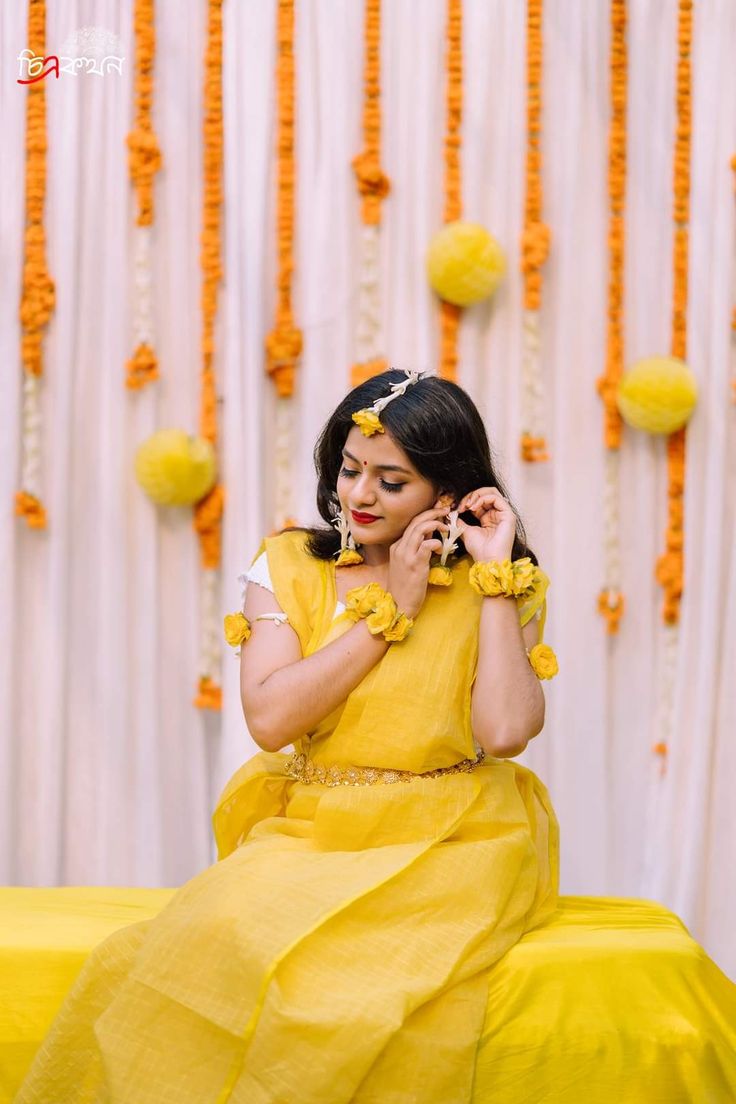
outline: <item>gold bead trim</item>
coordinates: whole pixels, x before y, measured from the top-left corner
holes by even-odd
[[[471,771],[485,759],[484,749],[479,749],[476,758],[467,758],[449,767],[440,768],[420,773],[410,771],[370,767],[315,764],[303,753],[294,753],[287,762],[285,768],[286,775],[305,783],[320,783],[328,786],[345,785],[366,785],[384,783],[409,782],[419,778],[433,778],[455,773],[463,773]]]

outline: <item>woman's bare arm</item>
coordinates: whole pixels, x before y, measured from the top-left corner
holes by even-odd
[[[251,637],[241,645],[240,679],[241,701],[249,732],[259,747],[267,751],[277,751],[305,735],[340,704],[382,657],[391,645],[381,634],[373,636],[362,618],[339,637],[304,659],[297,634],[288,622],[280,623],[270,620],[254,621],[258,613],[283,612],[273,593],[253,582],[248,582],[243,610],[252,627]]]

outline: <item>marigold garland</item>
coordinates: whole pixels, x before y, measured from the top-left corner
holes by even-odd
[[[674,203],[673,218],[675,226],[671,355],[686,361],[687,349],[688,249],[688,229],[690,178],[691,88],[690,56],[692,32],[692,0],[679,0],[677,87],[677,129],[674,163]],[[663,617],[666,624],[678,624],[680,602],[683,586],[683,508],[685,465],[685,426],[669,436],[667,443],[668,465],[668,525],[666,533],[666,552],[657,560],[656,577],[665,589]]]
[[[302,350],[302,331],[295,326],[291,303],[292,274],[295,266],[293,252],[295,176],[294,155],[294,0],[279,0],[277,16],[277,41],[278,51],[276,71],[278,115],[277,156],[278,165],[277,204],[277,249],[278,259],[277,298],[274,329],[266,336],[267,371],[272,376],[279,396],[290,397],[294,390],[295,368]]]
[[[627,136],[626,122],[627,102],[627,56],[626,33],[627,15],[626,0],[611,0],[611,119],[609,141],[608,187],[610,206],[608,245],[609,250],[608,316],[606,364],[604,374],[598,378],[596,386],[605,406],[605,444],[608,449],[619,448],[621,441],[623,421],[616,402],[616,394],[623,371],[624,344],[623,329],[623,294],[625,222],[624,218],[626,182]]]
[[[25,375],[22,441],[22,489],[15,494],[15,515],[24,517],[29,528],[46,529],[46,512],[38,492],[40,447],[40,378],[43,373],[42,343],[44,330],[55,307],[55,285],[47,269],[45,250],[44,210],[46,187],[46,152],[47,146],[45,82],[41,80],[27,86],[26,115],[26,171],[23,285],[19,311],[22,332],[21,343],[21,358]],[[28,0],[28,45],[34,56],[45,57],[46,0]]]
[[[129,172],[136,191],[138,205],[137,228],[152,226],[154,214],[154,200],[153,179],[162,166],[162,157],[152,120],[153,74],[156,41],[155,30],[154,0],[135,0],[134,19],[135,51],[135,126],[125,139],[129,150]],[[139,340],[133,356],[126,363],[126,387],[132,390],[141,388],[158,377],[158,361],[151,343],[145,339]],[[146,232],[139,229],[141,235],[139,264],[144,267],[144,279],[136,284],[136,295],[143,301],[136,304],[139,316],[137,328],[148,328],[143,324],[150,316],[150,283],[149,240]]]
[[[605,505],[606,585],[598,595],[598,611],[606,621],[608,635],[617,634],[625,608],[625,598],[620,587],[620,525],[618,507],[620,495],[618,455],[613,455],[620,448],[623,422],[616,400],[619,384],[623,374],[624,346],[623,310],[624,306],[625,209],[627,149],[627,81],[628,77],[626,32],[627,20],[626,0],[612,0],[610,12],[611,19],[610,76],[611,116],[609,139],[608,187],[610,208],[608,243],[609,247],[608,315],[606,360],[604,373],[596,380],[596,388],[604,404],[604,435],[607,452]]]
[[[222,162],[223,146],[222,83],[222,0],[208,0],[208,28],[205,61],[204,106],[204,141],[203,222],[201,240],[202,293],[202,353],[200,434],[216,446],[217,438],[217,402],[214,369],[214,333],[218,287],[223,274],[221,251]],[[221,530],[225,496],[224,486],[218,482],[195,506],[193,524],[200,541],[201,563],[204,570],[202,602],[202,647],[201,670],[195,704],[198,708],[221,709],[221,688],[213,675],[220,655],[219,628],[215,614],[216,573],[221,561]]]
[[[356,386],[372,376],[387,370],[388,362],[377,347],[380,343],[380,303],[378,267],[378,235],[381,218],[381,202],[390,192],[390,180],[381,167],[381,127],[380,72],[381,0],[365,0],[364,18],[365,58],[364,64],[363,149],[351,162],[356,178],[358,190],[362,198],[361,213],[364,228],[358,313],[358,339],[359,359],[351,368],[351,386]]]
[[[527,315],[525,330],[525,358],[528,362],[525,372],[525,384],[528,376],[525,419],[529,423],[535,420],[536,411],[532,410],[536,394],[540,391],[538,346],[539,342],[539,312],[541,305],[542,279],[542,267],[548,257],[551,239],[551,229],[542,220],[543,195],[541,169],[542,62],[543,46],[542,26],[543,12],[543,0],[527,0],[527,142],[524,226],[521,239],[521,267],[524,283],[524,308]],[[526,429],[521,434],[521,458],[526,462],[543,462],[549,460],[545,436]]]
[[[274,532],[296,523],[291,510],[291,463],[294,413],[290,399],[294,392],[295,374],[303,344],[302,331],[295,326],[291,303],[292,277],[295,265],[293,252],[295,185],[294,121],[295,111],[294,0],[278,0],[276,33],[277,43],[276,77],[277,105],[277,199],[276,210],[277,232],[277,288],[274,329],[265,338],[266,369],[276,385],[276,399],[273,461],[275,469],[274,507],[275,521]]]
[[[673,298],[671,352],[672,356],[687,360],[688,235],[690,178],[691,103],[691,80],[692,0],[678,0],[678,55],[676,104],[677,124],[674,159],[673,218],[675,228],[673,258]],[[667,550],[656,560],[655,577],[666,591],[662,611],[664,624],[673,627],[678,625],[684,573],[684,533],[685,425],[667,438],[668,470],[668,522],[665,541]],[[661,715],[671,718],[671,701],[674,690],[674,664],[671,657],[663,693],[664,708]],[[668,750],[667,739],[662,739],[652,748],[661,758],[663,773]],[[674,649],[670,641],[670,653]]]
[[[447,0],[446,47],[446,130],[444,142],[445,185],[444,223],[460,220],[462,213],[462,191],[460,155],[463,96],[462,7],[461,0]],[[443,300],[440,304],[441,320],[440,356],[439,376],[457,380],[457,342],[461,307]]]
[[[351,367],[350,372],[350,383],[351,387],[355,387],[372,377],[388,370],[389,366],[387,358],[383,356],[377,356],[368,360],[355,362]]]
[[[149,343],[143,342],[138,345],[132,357],[126,361],[126,374],[125,386],[131,390],[141,389],[147,384],[159,378],[158,361],[155,351]]]
[[[363,123],[364,149],[352,161],[359,192],[362,197],[361,217],[365,224],[378,225],[381,220],[381,202],[390,191],[390,181],[381,168],[380,38],[381,32],[381,0],[365,0],[365,23],[364,27],[365,43]]]
[[[162,157],[152,122],[153,74],[156,43],[154,7],[154,0],[135,0],[134,19],[135,49],[135,127],[127,136],[126,143],[129,149],[129,171],[135,187],[138,201],[137,225],[152,225],[154,209],[153,177],[162,168]]]

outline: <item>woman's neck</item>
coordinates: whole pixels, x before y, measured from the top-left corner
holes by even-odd
[[[388,567],[389,561],[389,546],[385,545],[381,545],[367,546],[361,545],[359,550],[366,566],[373,567],[377,569]]]
[[[337,566],[333,559],[335,593],[338,601],[344,603],[348,591],[355,587],[365,585],[375,581],[385,588],[388,582],[388,560],[380,564],[373,564],[364,562],[360,564]]]

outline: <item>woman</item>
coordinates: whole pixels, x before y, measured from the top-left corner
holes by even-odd
[[[437,377],[390,370],[352,390],[329,418],[317,444],[318,510],[330,527],[285,530],[263,541],[247,575],[243,610],[225,619],[228,641],[241,645],[241,695],[250,734],[262,749],[229,779],[212,818],[219,860],[180,888],[156,918],[118,931],[94,949],[61,1009],[16,1099],[19,1104],[82,1101],[318,1104],[470,1101],[473,1090],[474,1057],[486,1009],[489,970],[518,939],[556,910],[558,886],[558,824],[545,787],[530,770],[512,761],[544,725],[544,697],[539,681],[556,673],[554,654],[542,641],[548,580],[539,567],[492,464],[482,418],[463,389]]]

